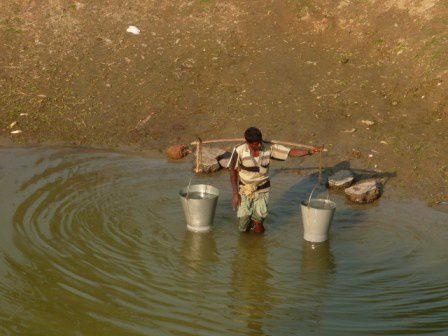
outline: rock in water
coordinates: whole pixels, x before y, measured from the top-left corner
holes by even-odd
[[[199,166],[200,171],[204,173],[211,173],[216,171],[220,169],[221,168],[218,158],[226,154],[226,150],[219,148],[204,148],[203,146],[202,151],[202,155],[201,162]],[[196,160],[194,160],[193,164],[194,170],[196,167]],[[194,154],[196,155],[196,153],[194,150]]]
[[[349,170],[340,170],[336,172],[336,173],[329,177],[328,182],[329,188],[333,189],[337,189],[340,190],[345,189],[351,186],[354,180],[354,176],[352,172]]]
[[[370,203],[374,201],[380,197],[380,189],[378,183],[373,179],[365,180],[357,183],[346,189],[345,188],[345,193],[352,202],[364,204],[366,203]]]

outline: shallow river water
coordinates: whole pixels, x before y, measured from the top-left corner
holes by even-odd
[[[298,206],[309,194],[316,179],[273,168],[270,216],[263,236],[238,233],[231,203],[230,183],[227,174],[196,178],[192,182],[211,183],[221,190],[213,232],[205,234],[193,234],[186,231],[178,191],[189,182],[190,163],[169,164],[161,160],[105,152],[69,149],[4,149],[0,150],[0,335],[358,335],[448,334],[448,226],[447,215],[415,201],[396,201],[386,196],[374,205],[361,207],[348,204],[343,197],[333,194],[337,207],[329,241],[323,245],[303,242]]]

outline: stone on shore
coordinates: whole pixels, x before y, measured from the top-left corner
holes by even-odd
[[[340,190],[345,189],[351,186],[354,180],[354,174],[349,170],[339,170],[334,174],[330,176],[328,180],[328,184],[329,188],[334,189]]]
[[[189,151],[188,152],[188,147],[184,145],[176,145],[169,147],[165,152],[166,156],[170,159],[174,160],[178,160],[181,159],[187,155],[188,155]]]
[[[353,202],[362,204],[369,203],[374,201],[380,197],[380,189],[378,183],[373,178],[368,180],[364,180],[357,183],[346,189],[345,188],[345,193],[349,199]]]
[[[202,147],[202,155],[201,162],[199,166],[200,171],[204,173],[210,173],[218,171],[221,167],[218,159],[226,155],[227,151],[223,149],[219,148],[207,147]],[[196,169],[196,152],[194,152],[195,156],[195,160],[193,162],[193,168]]]

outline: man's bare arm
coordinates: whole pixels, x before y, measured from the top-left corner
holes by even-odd
[[[238,172],[236,169],[232,169],[231,167],[230,172],[230,177],[232,188],[233,194],[238,193]]]
[[[239,195],[238,188],[238,171],[235,169],[231,168],[230,171],[230,177],[232,188],[233,194],[232,201],[232,205],[234,210],[237,210],[239,206],[241,203],[241,196]]]
[[[293,150],[290,150],[288,157],[300,157],[310,155],[312,154],[311,151],[307,150],[291,149]]]
[[[300,157],[310,155],[323,151],[323,147],[315,147],[315,148],[307,150],[293,149],[290,150],[288,157]]]

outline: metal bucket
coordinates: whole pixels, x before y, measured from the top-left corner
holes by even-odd
[[[206,232],[211,230],[212,226],[219,194],[219,190],[211,185],[199,184],[201,185],[192,185],[180,190],[179,194],[187,224],[187,229],[194,232]]]
[[[304,239],[307,241],[316,243],[326,241],[328,238],[328,234],[335,211],[336,207],[336,203],[328,199],[311,199],[312,193],[314,192],[314,188],[307,202],[302,200],[301,205],[302,220],[304,229]]]

